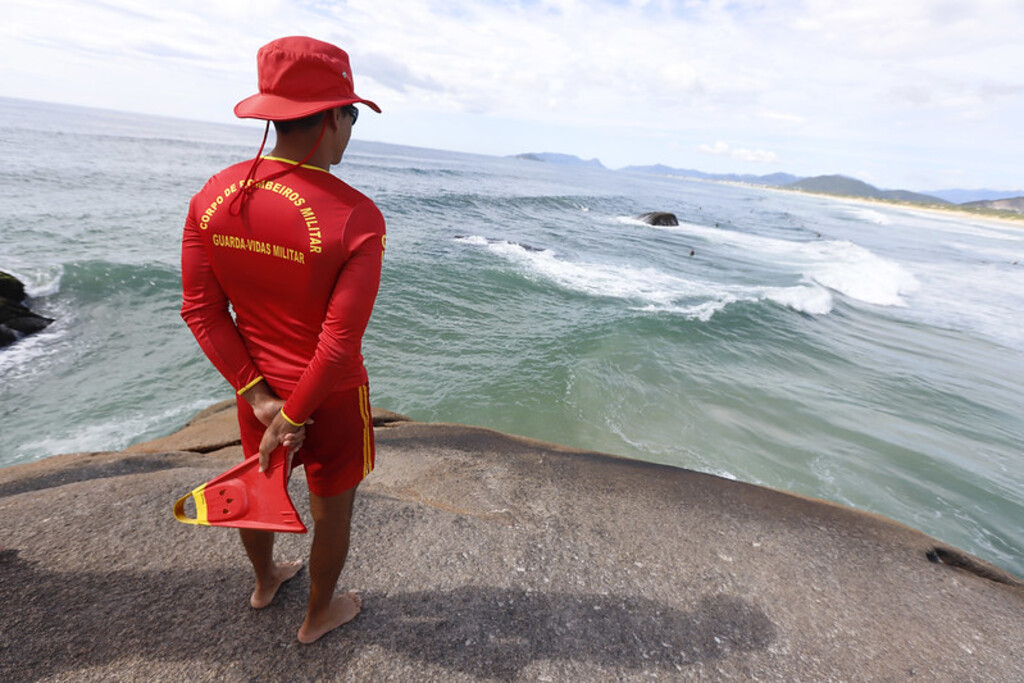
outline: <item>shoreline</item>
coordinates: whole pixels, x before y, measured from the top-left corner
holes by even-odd
[[[870,197],[863,197],[831,194],[767,185],[761,185],[743,182],[684,176],[666,175],[662,177],[750,189],[755,189],[778,193],[802,195],[871,206],[883,206],[950,218],[970,218],[1017,227],[1024,228],[1024,215],[1006,211],[965,209],[956,204],[945,205],[937,204],[925,204]]]
[[[872,206],[882,206],[950,218],[967,218],[998,223],[1024,229],[1024,214],[1016,214],[1004,211],[963,209],[954,204],[947,206],[898,201],[879,198],[838,195],[778,187],[755,185],[740,183],[722,183],[751,188],[759,188],[782,193],[790,193],[836,200],[856,204]]]

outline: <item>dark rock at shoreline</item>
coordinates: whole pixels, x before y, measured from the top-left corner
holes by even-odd
[[[841,506],[690,471],[557,446],[463,425],[418,423],[375,408],[378,465],[356,496],[352,547],[340,588],[361,590],[365,609],[355,621],[306,648],[295,641],[309,587],[307,570],[283,587],[271,607],[258,611],[248,608],[252,574],[234,530],[182,525],[171,516],[172,502],[241,458],[231,400],[205,411],[177,434],[119,453],[68,454],[0,470],[0,652],[0,680],[351,680],[524,681],[547,680],[1020,680],[1024,675],[1024,588],[1014,576],[901,524]],[[281,559],[307,556],[311,537],[281,534],[276,545]],[[289,485],[295,505],[308,523],[308,497],[300,471]]]
[[[45,329],[54,320],[35,313],[22,304],[26,298],[24,284],[19,280],[10,274],[0,271],[0,347],[10,345],[22,337]]]
[[[634,217],[638,220],[653,226],[678,226],[678,219],[673,213],[665,212],[648,212]]]

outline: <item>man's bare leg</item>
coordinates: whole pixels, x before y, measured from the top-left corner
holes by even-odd
[[[338,495],[326,498],[310,493],[310,507],[314,524],[314,535],[310,557],[310,577],[311,583],[307,615],[298,632],[298,639],[304,643],[312,643],[328,632],[354,619],[361,609],[361,602],[357,593],[351,592],[338,596],[334,596],[337,581],[346,560],[349,546],[352,511],[356,486]]]
[[[257,610],[269,605],[282,584],[294,576],[301,569],[302,561],[279,563],[273,562],[274,533],[249,529],[239,529],[242,541],[256,574],[255,587],[250,599],[251,606]]]

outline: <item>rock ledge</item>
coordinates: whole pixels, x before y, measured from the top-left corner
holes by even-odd
[[[637,680],[641,679],[896,680],[1021,680],[1024,674],[1024,589],[1015,577],[903,525],[841,506],[679,469],[566,448],[459,425],[417,423],[392,413],[375,411],[379,465],[357,495],[352,551],[341,583],[363,591],[364,610],[357,620],[308,648],[295,642],[309,584],[305,573],[284,587],[273,605],[258,612],[247,607],[251,574],[233,530],[178,524],[171,515],[172,501],[237,461],[239,450],[230,401],[205,411],[179,433],[120,453],[73,454],[0,470],[0,655],[1,680],[317,680]],[[309,536],[280,535],[277,549],[282,558],[307,555]],[[306,489],[299,474],[291,482],[292,498],[308,522]]]

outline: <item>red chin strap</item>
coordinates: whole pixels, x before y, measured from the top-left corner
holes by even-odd
[[[291,172],[304,164],[311,158],[318,148],[326,131],[328,120],[326,115],[321,130],[316,142],[306,156],[295,165],[289,165],[285,168],[258,180],[256,178],[256,173],[259,165],[263,158],[262,153],[269,133],[270,121],[267,121],[262,141],[258,152],[249,169],[240,189],[233,198],[229,207],[230,215],[236,216],[240,215],[248,199],[252,194],[262,183],[279,178]]]

